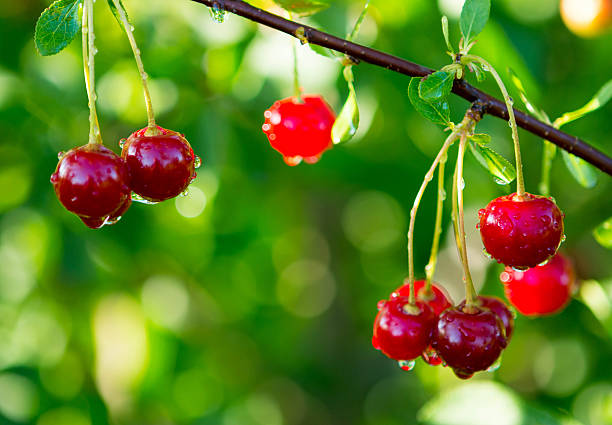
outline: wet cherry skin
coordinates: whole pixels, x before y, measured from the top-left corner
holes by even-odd
[[[105,224],[110,224],[128,208],[130,201],[129,174],[127,168],[121,158],[109,149],[100,144],[88,144],[73,149],[64,154],[60,159],[56,169],[51,178],[58,199],[66,209],[79,216],[88,227],[98,228]]]
[[[485,209],[479,210],[479,227],[482,240],[486,251],[497,261],[513,268],[524,269],[535,266],[545,261],[554,255],[563,238],[563,214],[552,199],[526,193],[522,198],[515,194],[500,197],[490,202]]]
[[[190,144],[180,133],[157,126],[152,132],[146,127],[131,134],[124,144],[122,150],[122,156],[130,172],[130,186],[134,192],[151,202],[160,202],[174,197],[185,191],[195,176],[195,164],[196,158]]]
[[[419,301],[423,301],[431,307],[435,315],[441,314],[444,310],[453,306],[450,296],[445,289],[434,282],[432,284],[430,294],[425,291],[426,280],[416,280],[414,283],[416,297]],[[407,283],[404,284],[391,293],[391,298],[402,296],[408,297],[410,293],[410,285]]]
[[[504,326],[500,318],[487,308],[473,307],[461,309],[457,307],[445,310],[440,316],[434,335],[432,345],[439,355],[449,367],[451,367],[457,376],[462,379],[469,379],[475,372],[485,370],[494,364],[507,344],[505,336]]]
[[[512,305],[522,314],[534,317],[554,314],[559,312],[569,303],[576,284],[575,272],[571,261],[558,252],[548,263],[531,268],[525,271],[517,271],[507,267],[500,275],[500,279],[504,286],[506,296]]]
[[[478,302],[479,306],[488,309],[497,315],[501,320],[504,326],[506,340],[509,342],[513,333],[514,325],[514,316],[507,306],[499,297],[479,295],[478,298]],[[465,300],[457,307],[462,308],[465,306]]]
[[[372,342],[375,348],[380,350],[390,358],[400,361],[405,360],[412,360],[420,356],[424,349],[430,344],[432,335],[436,322],[436,316],[428,305],[420,301],[416,302],[414,306],[409,306],[409,298],[401,296],[379,303],[380,309],[375,319]],[[411,307],[416,311],[408,312]]]
[[[314,163],[318,161],[324,151],[332,147],[331,130],[335,120],[335,113],[320,95],[304,95],[301,102],[295,97],[286,98],[275,102],[264,114],[265,121],[262,128],[273,148],[282,154],[286,163],[291,166],[297,165],[303,160],[308,163]]]

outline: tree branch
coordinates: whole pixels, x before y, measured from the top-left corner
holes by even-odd
[[[435,71],[423,66],[374,49],[336,37],[332,35],[278,16],[265,11],[240,0],[191,0],[210,7],[217,6],[227,11],[263,25],[273,28],[297,38],[296,31],[300,28],[300,38],[303,29],[303,37],[307,39],[309,43],[325,47],[348,55],[354,59],[362,61],[413,77],[423,77]],[[612,176],[612,159],[600,151],[576,137],[561,131],[515,108],[514,109],[517,123],[521,128],[553,143],[563,149],[583,159],[608,174]],[[484,105],[484,112],[508,121],[508,111],[504,102],[483,92],[462,80],[455,80],[452,92],[470,102],[479,102]]]

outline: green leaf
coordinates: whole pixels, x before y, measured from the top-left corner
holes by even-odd
[[[593,188],[597,182],[597,176],[594,169],[587,162],[576,156],[565,151],[562,151],[564,161],[569,171],[580,185],[586,188]]]
[[[408,95],[411,102],[415,109],[424,116],[424,117],[437,124],[446,125],[450,124],[450,109],[447,101],[445,100],[431,103],[424,100],[419,96],[419,88],[420,78],[413,77],[410,81],[408,89]]]
[[[471,141],[479,145],[483,145],[487,144],[491,141],[491,137],[489,134],[483,133],[475,133],[477,134],[473,134],[470,138]]]
[[[336,58],[339,56],[333,50],[314,44],[308,43],[308,45],[312,51],[322,56],[330,58]]]
[[[109,6],[114,16],[121,27],[123,28],[123,24],[120,17],[119,13],[113,1],[114,0],[107,0]],[[129,24],[130,21],[129,16],[125,7],[122,0],[118,0],[125,13],[125,14]]]
[[[473,143],[469,143],[471,151],[482,166],[490,172],[495,178],[496,183],[503,185],[510,184],[516,177],[516,170],[512,164],[498,153],[487,147]]]
[[[599,244],[608,249],[612,249],[612,217],[611,217],[605,221],[598,226],[593,232],[594,237]]]
[[[489,18],[491,4],[490,0],[466,0],[463,6],[460,19],[460,26],[461,32],[464,38],[464,45],[468,45],[471,39],[477,36],[484,28]]]
[[[612,80],[609,80],[586,105],[574,111],[565,113],[553,123],[557,129],[570,122],[581,118],[587,114],[600,108],[606,104],[612,97]]]
[[[418,89],[419,91],[419,96],[424,100],[431,103],[446,98],[452,90],[455,73],[451,73],[443,71],[437,71],[425,77],[420,81]]]
[[[345,103],[332,128],[331,134],[333,143],[336,144],[344,143],[348,141],[354,136],[358,129],[359,123],[359,112],[353,81],[353,76],[351,67],[345,67],[344,72],[344,76],[347,82],[349,90],[349,94]]]
[[[57,0],[44,10],[38,20],[36,25],[35,36],[35,43],[38,50],[41,55],[46,56],[56,54],[65,48],[75,37],[81,29],[81,23],[79,17],[79,7],[82,0]]]
[[[510,76],[511,80],[518,91],[522,102],[530,113],[546,123],[550,123],[550,119],[548,117],[545,112],[538,108],[529,100],[527,96],[526,91],[522,82],[518,77],[516,73],[510,68],[508,68],[508,72]]]
[[[327,8],[330,7],[329,0],[274,0],[278,5],[289,12],[293,13],[300,16],[306,16],[311,15]]]

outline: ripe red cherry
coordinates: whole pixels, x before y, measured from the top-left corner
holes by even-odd
[[[497,297],[493,296],[482,296],[483,295],[477,297],[481,307],[488,309],[497,315],[501,320],[504,326],[506,339],[509,343],[513,332],[514,324],[514,317],[512,313],[504,302],[504,301]],[[458,307],[460,309],[465,306],[465,299]]]
[[[147,127],[133,133],[125,142],[122,147],[122,157],[126,163],[130,173],[130,186],[134,192],[150,202],[160,202],[174,197],[184,192],[195,177],[195,171],[197,159],[189,143],[180,133],[158,127],[152,133]]]
[[[490,202],[485,209],[479,211],[479,225],[481,237],[485,248],[489,255],[500,263],[519,269],[524,269],[535,266],[545,261],[554,255],[563,238],[563,214],[552,200],[553,199],[526,193],[522,198],[515,194],[500,197]]]
[[[320,158],[323,152],[332,146],[331,130],[336,118],[334,112],[321,96],[317,95],[302,96],[302,102],[293,96],[276,102],[264,113],[265,121],[262,128],[273,148],[282,154],[286,163],[291,166],[298,165],[303,159],[308,163],[316,163]]]
[[[426,280],[418,280],[414,282],[415,292],[417,299],[426,303],[431,307],[435,315],[441,314],[445,309],[449,308],[453,305],[450,300],[450,297],[444,288],[435,283],[432,283],[431,292],[427,293],[425,289]],[[410,284],[405,283],[394,291],[391,295],[391,298],[402,296],[408,297],[410,293]]]
[[[457,376],[462,379],[468,379],[477,371],[485,370],[494,364],[507,344],[503,323],[497,315],[488,309],[480,307],[462,308],[455,307],[446,310],[440,316],[434,335],[432,345],[439,355],[449,367],[451,367]]]
[[[572,263],[565,257],[558,253],[546,264],[534,267],[524,271],[518,271],[508,268],[500,274],[500,279],[504,286],[506,295],[511,304],[521,313],[528,316],[538,316],[554,314],[562,310],[570,301],[576,282],[574,269]]]
[[[56,169],[50,179],[59,200],[66,209],[79,216],[88,227],[98,228],[105,224],[110,224],[129,207],[130,189],[128,185],[129,177],[127,168],[119,156],[107,148],[99,144],[88,144],[71,150],[61,157]]]
[[[380,310],[375,318],[372,342],[375,348],[380,350],[390,358],[400,361],[412,360],[420,356],[424,349],[430,344],[433,330],[436,322],[436,317],[430,307],[421,301],[417,301],[414,306],[409,306],[409,297],[397,297],[379,303]]]

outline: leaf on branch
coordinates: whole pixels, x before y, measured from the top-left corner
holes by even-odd
[[[472,38],[476,37],[484,28],[489,18],[491,4],[490,0],[466,0],[463,6],[460,19],[460,27],[464,40],[464,45],[468,46]]]
[[[475,143],[469,143],[470,149],[480,164],[491,173],[494,177],[495,182],[501,185],[506,185],[511,183],[516,177],[516,170],[512,164],[498,153],[487,147],[479,145]]]
[[[338,56],[333,50],[315,44],[309,43],[308,44],[308,45],[312,51],[322,56],[335,59],[339,57]]]
[[[107,0],[109,6],[114,16],[121,27],[123,28],[123,25],[118,11],[113,1],[114,0]],[[125,13],[125,14],[129,24],[130,20],[130,19],[122,0],[118,0]]]
[[[612,249],[612,216],[595,228],[593,232],[593,235],[597,242],[605,248]]]
[[[564,161],[568,169],[572,175],[580,185],[586,188],[593,188],[597,182],[597,175],[592,167],[587,162],[576,156],[565,151],[562,151]]]
[[[323,10],[330,6],[329,0],[274,0],[274,2],[287,11],[300,16],[308,16]]]
[[[472,135],[469,139],[473,142],[479,145],[483,145],[487,144],[491,141],[491,137],[489,134],[483,133],[477,133]]]
[[[452,90],[455,74],[453,73],[442,71],[437,71],[423,78],[420,82],[418,87],[419,95],[422,99],[430,103],[436,101],[442,100],[448,96]]]
[[[35,42],[37,49],[41,55],[46,56],[56,54],[65,48],[74,39],[81,29],[81,24],[79,16],[79,7],[82,0],[57,0],[46,9],[42,13],[37,22],[35,32]]]
[[[553,123],[558,128],[570,122],[578,119],[602,107],[612,99],[612,80],[609,80],[586,105],[574,111],[565,113]]]
[[[522,102],[530,113],[535,116],[539,119],[547,123],[551,122],[550,121],[546,113],[542,110],[538,108],[529,100],[527,96],[526,91],[522,82],[514,71],[510,68],[508,68],[508,72],[510,76],[511,80],[518,91]]]
[[[346,67],[344,71],[344,76],[347,82],[349,90],[349,94],[346,101],[331,130],[333,144],[340,144],[349,141],[357,132],[359,124],[359,111],[353,81],[352,71],[350,67]]]
[[[435,123],[446,126],[450,124],[450,110],[448,102],[445,99],[437,102],[428,102],[422,99],[419,95],[419,90],[420,78],[413,77],[410,81],[408,89],[408,95],[411,102],[415,109],[426,118]]]

